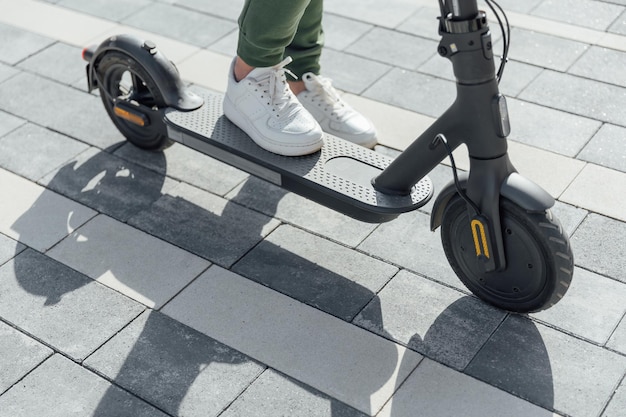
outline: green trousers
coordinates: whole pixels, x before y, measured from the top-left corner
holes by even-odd
[[[237,54],[246,63],[255,67],[269,67],[277,64],[287,56],[291,56],[294,60],[288,67],[296,76],[300,77],[308,71],[319,75],[320,67],[319,61],[323,44],[322,15],[323,7],[323,0],[246,0],[239,21],[239,36]]]

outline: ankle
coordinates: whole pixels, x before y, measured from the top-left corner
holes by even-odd
[[[249,65],[238,56],[237,56],[235,60],[234,69],[234,76],[236,81],[239,82],[248,75],[251,71],[256,68]]]
[[[300,80],[292,81],[289,80],[288,83],[292,92],[297,96],[298,94],[306,89],[304,82]]]

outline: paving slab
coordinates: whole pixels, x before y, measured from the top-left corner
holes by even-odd
[[[3,42],[0,46],[0,61],[10,65],[14,65],[31,55],[49,46],[54,43],[54,39],[39,35],[5,23],[0,23],[0,38],[5,39],[10,39],[10,42]]]
[[[513,28],[511,32],[511,38],[515,40],[509,52],[510,58],[519,61],[540,67],[547,68],[557,71],[566,71],[588,48],[587,44],[541,33],[518,28]]]
[[[77,0],[61,0],[56,2],[59,6],[85,13],[108,20],[119,21],[132,14],[141,10],[154,3],[153,1],[147,0],[93,0],[88,2]]]
[[[394,28],[403,22],[406,17],[414,13],[420,6],[419,2],[407,0],[391,0],[387,1],[384,8],[381,8],[379,3],[374,0],[334,0],[325,2],[325,10],[331,13],[351,18],[387,28]]]
[[[607,348],[608,347],[617,351],[623,354],[626,354],[626,318],[624,318],[613,334],[611,338],[607,344]]]
[[[509,316],[502,326],[498,329],[468,367],[466,373],[549,410],[573,416],[597,416],[602,410],[626,371],[626,357],[614,353],[542,325],[533,323],[524,317]]]
[[[414,417],[418,411],[421,415],[430,416],[460,416],[475,417],[490,416],[513,417],[521,416],[534,417],[559,417],[553,413],[480,381],[446,367],[429,359],[425,359],[407,380],[392,399],[376,417]]]
[[[532,316],[552,326],[586,339],[600,345],[605,344],[626,312],[626,306],[624,302],[626,298],[626,284],[601,276],[577,267],[574,272],[574,277],[565,297],[556,305],[545,311],[533,314]]]
[[[324,43],[324,47],[336,50],[344,50],[348,47],[356,42],[360,39],[375,26],[367,23],[352,19],[328,13],[325,13],[323,17],[324,34],[325,36]]]
[[[0,232],[22,243],[41,251],[48,249],[96,214],[93,210],[59,195],[5,170],[0,168],[0,193],[5,201],[12,202],[0,204]]]
[[[81,361],[133,319],[143,310],[142,306],[126,297],[97,283],[85,276],[29,248],[0,268],[0,316],[15,326],[51,346],[62,351],[74,360]]]
[[[79,80],[83,80],[82,89],[86,90],[87,84],[85,67],[87,63],[82,58],[82,48],[66,44],[67,43],[57,42],[31,56],[19,63],[17,67],[49,78],[60,83],[70,85],[75,83]]]
[[[58,354],[50,358],[17,385],[0,397],[0,417],[24,417],[45,415],[51,417],[77,417],[91,415],[102,417],[167,417],[166,414],[90,372],[79,365]]]
[[[209,14],[225,18],[226,20],[236,21],[244,5],[244,0],[214,0],[210,2],[207,2],[203,0],[176,0],[173,2],[185,7]],[[172,4],[172,1],[168,2]]]
[[[588,213],[586,210],[557,201],[551,210],[554,216],[558,219],[568,236],[572,236],[573,234],[584,220]]]
[[[438,362],[459,370],[463,370],[503,320],[506,313],[491,307],[475,298],[402,270],[354,320],[355,324],[374,332],[384,337],[388,337]]]
[[[0,394],[2,394],[35,368],[53,353],[51,349],[4,323],[0,321],[0,369],[2,369],[2,373],[0,373]]]
[[[280,221],[181,182],[178,187],[165,193],[149,207],[129,220],[129,224],[219,265],[229,267],[263,239],[266,235],[278,225]]]
[[[26,123],[26,120],[16,117],[6,112],[0,111],[0,137],[5,135],[16,129],[22,125]]]
[[[10,78],[16,74],[20,71],[11,66],[4,64],[0,62],[0,83]]]
[[[233,271],[291,297],[347,321],[351,321],[356,315],[392,277],[398,271],[395,267],[290,226],[282,226],[274,231],[237,263],[232,267]]]
[[[123,294],[152,308],[159,309],[170,299],[210,265],[209,262],[125,224],[103,215],[99,215],[77,230],[50,250],[47,255],[56,260]]]
[[[365,417],[366,415],[352,408],[309,387],[279,373],[271,369],[267,369],[220,417],[246,417],[250,416],[263,417],[287,416],[294,417]]]
[[[605,30],[615,21],[615,16],[620,14],[624,9],[624,7],[607,2],[588,0],[554,0],[541,2],[537,7],[532,10],[532,14],[538,16],[600,30]]]
[[[373,334],[219,267],[213,266],[162,309],[165,314],[206,334],[301,382],[369,415],[376,414],[402,382],[422,359],[420,355]]]
[[[88,145],[55,132],[30,123],[26,123],[0,139],[0,167],[13,172],[35,182],[81,153],[89,149]]]
[[[611,32],[619,34],[626,35],[626,11],[624,11],[615,21],[610,27],[608,31]]]
[[[599,165],[626,173],[626,144],[623,139],[626,135],[626,128],[609,124],[604,124],[579,154],[577,158]]]
[[[26,246],[0,233],[0,266],[6,262],[11,259],[22,251],[26,248]]]
[[[592,46],[583,55],[568,71],[569,73],[621,86],[626,88],[626,74],[619,69],[626,67],[626,52],[617,51],[607,48]]]
[[[620,387],[616,391],[611,401],[607,407],[601,417],[619,417],[623,412],[626,408],[626,382],[623,381]]]
[[[381,77],[389,71],[392,67],[388,64],[377,62],[357,56],[345,54],[331,49],[326,49],[322,55],[320,60],[321,70],[324,76],[333,80],[333,86],[341,90],[356,94],[360,94],[377,81]],[[356,72],[346,71],[346,68],[359,68],[360,70]]]
[[[85,361],[87,367],[104,376],[119,386],[171,415],[216,417],[247,388],[265,370],[263,366],[240,353],[212,339],[157,312],[147,311]]]

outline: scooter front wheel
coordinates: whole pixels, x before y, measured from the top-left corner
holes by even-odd
[[[528,212],[503,197],[500,206],[500,211],[506,261],[506,268],[501,271],[487,272],[481,258],[477,257],[466,203],[458,194],[448,203],[443,216],[441,234],[443,248],[452,268],[467,288],[481,299],[501,309],[519,313],[535,312],[549,308],[562,298],[569,287],[573,273],[573,256],[568,239],[557,219],[553,217],[550,211],[540,212]]]
[[[111,51],[101,57],[96,68],[100,93],[104,106],[111,119],[119,131],[132,143],[141,149],[158,150],[163,148],[171,143],[166,134],[166,128],[160,110],[166,107],[165,101],[157,84],[144,68],[134,59],[130,56],[121,52]]]

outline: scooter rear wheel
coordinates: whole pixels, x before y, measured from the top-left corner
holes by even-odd
[[[549,308],[561,299],[569,287],[573,273],[573,256],[568,239],[557,219],[552,216],[549,210],[540,213],[528,212],[506,199],[502,199],[500,209],[506,261],[506,268],[502,271],[486,272],[483,262],[477,256],[470,225],[469,215],[465,201],[458,194],[448,203],[443,216],[441,234],[443,248],[452,268],[467,288],[481,299],[499,308],[509,311],[520,313],[534,312]]]
[[[101,98],[109,116],[119,131],[132,143],[140,148],[150,150],[159,150],[172,143],[165,133],[166,129],[160,110],[166,107],[165,101],[156,82],[140,64],[130,56],[123,53],[112,51],[105,54],[99,61],[96,69]],[[133,121],[133,116],[125,118],[116,113],[116,104],[122,103],[129,109],[134,109],[144,118],[143,123],[139,121]]]

